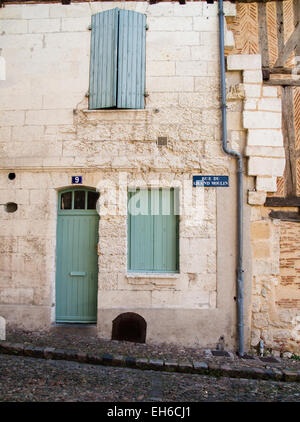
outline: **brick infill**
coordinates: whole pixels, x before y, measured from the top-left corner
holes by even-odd
[[[151,370],[169,372],[174,372],[206,375],[218,377],[243,378],[280,381],[295,382],[300,382],[300,371],[290,369],[249,367],[245,366],[234,367],[229,364],[218,364],[217,362],[193,361],[189,363],[185,362],[176,361],[141,358],[108,354],[96,355],[80,352],[73,350],[48,347],[43,347],[29,346],[18,343],[12,343],[5,341],[0,341],[0,353],[18,356],[23,356],[46,359],[58,360],[75,361],[81,363],[119,367],[124,367],[143,370]]]

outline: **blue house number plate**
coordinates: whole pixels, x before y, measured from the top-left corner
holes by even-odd
[[[72,184],[82,184],[82,176],[72,176]]]
[[[197,176],[193,176],[193,187],[229,187],[229,177],[227,176],[205,175],[195,175]]]

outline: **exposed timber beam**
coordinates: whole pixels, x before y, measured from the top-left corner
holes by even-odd
[[[264,83],[265,85],[276,86],[296,86],[296,87],[300,86],[300,80],[286,79],[272,79],[268,80],[265,80]]]
[[[282,67],[275,67],[271,68],[266,66],[264,66],[262,67],[263,71],[269,72],[269,74],[292,74],[296,75],[300,74],[300,69],[298,70],[290,68]]]
[[[300,37],[300,23],[298,22],[297,26],[288,40],[285,44],[283,48],[278,54],[278,58],[275,63],[274,67],[283,66],[291,54],[297,47],[299,43]]]

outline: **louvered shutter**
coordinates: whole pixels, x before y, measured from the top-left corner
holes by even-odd
[[[131,212],[132,208],[129,207],[128,212],[128,238],[129,242],[128,247],[128,268],[132,271],[151,271],[153,268],[153,216],[151,215],[150,192],[146,189],[136,192],[138,193],[129,192],[129,201],[133,200],[135,204],[137,200],[136,198],[139,198],[139,203],[138,207],[143,207],[145,203],[148,210],[148,215],[137,214],[132,216]]]
[[[152,209],[154,204],[153,203],[155,200],[156,204],[154,209],[158,209],[159,211],[158,215],[153,215],[153,228],[154,232],[153,239],[153,254],[154,258],[153,267],[153,271],[168,272],[174,272],[178,271],[178,225],[179,219],[178,215],[174,215],[174,189],[160,189],[155,191],[153,196],[153,189],[152,192]]]
[[[119,16],[118,71],[117,108],[123,108],[144,109],[145,78],[145,48],[146,16],[140,13],[121,9],[119,12]]]
[[[175,215],[174,198],[174,189],[169,190],[165,189],[155,189],[149,190],[145,189],[137,193],[129,193],[129,202],[134,195],[139,195],[140,199],[148,204],[148,215],[131,215],[129,205],[128,210],[128,270],[135,272],[143,271],[164,272],[177,272],[179,268],[178,262],[179,252],[179,241],[178,237],[179,221],[179,216]]]
[[[117,58],[118,36],[118,8],[92,15],[91,53],[90,64],[90,77],[89,100],[89,109],[99,109],[113,107],[117,106]]]

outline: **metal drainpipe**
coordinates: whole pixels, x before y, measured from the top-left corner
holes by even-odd
[[[240,356],[244,356],[244,330],[243,301],[243,157],[239,152],[229,149],[227,143],[227,116],[225,70],[224,45],[224,21],[223,0],[219,0],[218,3],[219,9],[218,13],[219,17],[219,48],[220,52],[221,94],[222,126],[222,146],[225,153],[237,159],[237,189],[238,187],[237,196],[237,267],[236,271],[237,283],[237,312],[238,334],[238,352]]]

